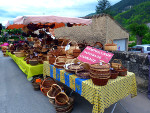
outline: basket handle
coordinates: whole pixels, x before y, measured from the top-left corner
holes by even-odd
[[[84,64],[86,63],[82,63],[79,65],[77,66],[79,67]],[[76,69],[75,73],[77,74],[78,70]]]
[[[45,78],[41,84],[41,88],[42,87],[44,82],[48,79],[51,78],[55,83],[55,81],[52,77],[48,77],[46,78]]]
[[[66,94],[65,92],[59,92],[56,96],[60,94],[64,94],[67,98],[67,100],[69,100],[69,98]],[[69,101],[68,102],[66,101],[68,105],[70,104]]]
[[[58,56],[55,60],[55,65],[57,62],[58,58],[64,57],[67,58],[64,56]]]
[[[47,95],[50,99],[49,95],[48,95],[51,90],[54,86],[57,86],[61,91],[62,93],[62,88],[57,84],[53,84],[50,89],[47,93]]]
[[[111,41],[113,45],[113,41],[114,40],[108,39],[106,43],[108,44],[108,43],[112,44],[109,42]]]
[[[118,61],[118,64],[119,62],[122,66],[122,62],[121,59],[114,59],[112,62],[112,63],[116,63],[113,61]]]
[[[68,46],[71,42],[75,42],[75,46],[74,44],[75,48],[76,49],[78,45],[78,43],[74,40],[72,40],[68,42]]]

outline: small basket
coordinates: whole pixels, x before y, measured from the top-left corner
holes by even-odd
[[[73,66],[74,68],[76,66],[77,67],[81,64],[81,60],[80,62],[76,57],[75,59],[66,61],[64,67],[65,71],[73,73],[75,73],[76,69],[75,68],[73,70]],[[82,65],[80,70],[79,68],[78,71],[83,70],[84,69]]]
[[[69,97],[69,101],[68,104],[61,106],[56,105],[54,101],[52,104],[53,104],[55,108],[57,113],[71,113],[71,111],[73,107],[74,102],[74,98],[73,97]]]
[[[46,97],[47,95],[47,93],[50,89],[53,84],[56,84],[55,80],[53,78],[49,77],[47,77],[47,78],[43,80],[44,81],[40,84],[40,88],[42,92]]]
[[[117,44],[113,43],[113,40],[110,40],[111,39],[107,40],[106,44],[104,46],[105,51],[116,51],[117,49]],[[111,41],[112,43],[109,42]]]
[[[16,57],[24,57],[25,55],[25,53],[23,52],[17,52],[15,51],[14,53]]]
[[[66,61],[66,56],[58,56],[55,60],[54,66],[57,68],[59,68],[63,69]]]
[[[111,74],[110,79],[116,79],[119,73],[120,72],[114,71],[116,70],[111,70]]]
[[[122,68],[120,69],[115,70],[120,73],[117,75],[119,76],[126,76],[127,74],[127,69],[122,66]]]
[[[33,59],[29,59],[29,64],[33,66],[37,65],[39,63],[38,60]]]
[[[121,69],[122,63],[120,59],[114,59],[111,63],[111,67],[115,69]]]
[[[72,46],[70,46],[70,49],[66,51],[66,54],[72,55],[75,57],[77,57],[81,52],[81,50],[80,50],[78,45],[76,41],[72,40],[68,43],[68,45],[73,42],[76,44]],[[74,55],[75,55],[76,56],[74,56]]]
[[[62,92],[62,90],[60,86],[56,84],[53,84],[50,89],[47,93],[47,97],[49,98],[50,103],[54,102],[55,98],[55,97],[58,93]]]
[[[76,70],[75,72],[76,76],[78,76],[80,78],[85,79],[89,79],[90,77],[90,71],[89,73],[90,65],[87,63],[83,63],[79,64],[81,65],[85,68],[82,70]]]
[[[92,74],[90,74],[90,76],[92,80],[92,81],[95,85],[102,86],[106,85],[110,77],[111,76],[102,76],[98,77]]]
[[[59,93],[55,96],[55,104],[61,106],[66,105],[69,101],[69,97],[65,94],[67,93],[61,92]]]

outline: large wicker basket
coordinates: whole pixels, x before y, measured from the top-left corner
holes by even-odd
[[[55,60],[54,66],[57,68],[59,68],[63,69],[66,61],[66,56],[58,56]]]
[[[40,88],[42,92],[46,97],[47,95],[47,93],[50,89],[53,84],[56,84],[55,80],[53,78],[49,77],[47,77],[47,79],[46,77],[40,85]]]
[[[107,51],[116,51],[117,49],[117,44],[113,43],[113,40],[109,40],[111,39],[107,40],[106,44],[104,46],[104,50]],[[110,41],[111,41],[111,42],[110,43]]]

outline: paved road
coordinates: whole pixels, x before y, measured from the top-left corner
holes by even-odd
[[[49,102],[47,97],[43,95],[40,91],[34,91],[32,86],[30,82],[26,80],[26,75],[20,70],[13,60],[9,57],[3,57],[3,56],[0,50],[0,113],[55,113],[55,109],[53,107]],[[131,113],[150,113],[150,101],[145,94],[139,93],[138,92],[138,96],[132,99],[131,99],[129,95],[128,97],[120,101],[127,110]],[[82,97],[76,93],[72,93],[75,98],[74,108],[72,112],[73,113],[90,113],[92,112],[92,108],[93,106],[86,100]],[[119,104],[118,104],[114,112],[115,113],[126,113]],[[105,113],[110,113],[113,107],[113,105],[111,106],[105,110]],[[70,90],[69,87],[68,90]]]

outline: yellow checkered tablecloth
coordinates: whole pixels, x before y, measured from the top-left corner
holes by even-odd
[[[103,86],[98,86],[94,85],[91,79],[81,79],[79,78],[74,74],[69,73],[65,72],[65,70],[55,68],[53,65],[48,65],[48,62],[44,62],[44,64],[47,63],[43,68],[47,68],[42,70],[47,71],[46,73],[49,73],[48,68],[46,67],[46,65],[49,67],[50,67],[50,76],[61,82],[65,84],[72,89],[78,93],[86,99],[92,104],[93,104],[93,113],[103,113],[105,109],[106,108],[124,98],[130,94],[131,94],[131,97],[133,97],[137,95],[137,91],[135,74],[131,72],[129,72],[128,71],[127,76],[119,76],[115,79],[109,79],[107,85]]]

